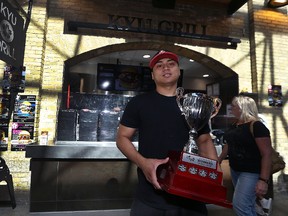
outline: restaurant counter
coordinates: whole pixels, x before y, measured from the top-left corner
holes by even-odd
[[[26,146],[26,158],[30,158],[31,183],[30,186],[30,212],[68,211],[98,210],[125,209],[129,209],[131,205],[133,196],[137,182],[136,166],[128,160],[118,149],[115,142],[80,142],[62,141],[51,145],[43,145],[31,144]],[[138,143],[134,143],[136,147]]]
[[[130,208],[137,181],[136,165],[130,162],[118,149],[115,142],[80,142],[63,141],[50,145],[43,145],[31,144],[26,146],[26,157],[31,158],[30,163],[31,178],[30,191],[30,212],[69,211],[104,210],[121,210]],[[233,193],[233,188],[229,168],[228,160],[224,160],[221,165],[223,172],[223,183],[227,188],[227,199],[231,201]],[[133,143],[137,149],[137,143]]]
[[[121,153],[117,147],[115,142],[100,142],[78,141],[58,141],[53,145],[45,145],[31,144],[26,146],[26,158],[39,158],[44,159],[42,158],[53,159],[126,159],[126,157]],[[137,149],[137,142],[134,143],[134,145]]]

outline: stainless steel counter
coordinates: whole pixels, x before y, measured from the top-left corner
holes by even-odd
[[[26,157],[29,158],[64,159],[126,159],[126,158],[117,147],[115,142],[98,142],[76,141],[58,141],[53,145],[46,145],[30,144],[26,146]],[[135,148],[137,148],[138,144],[136,141],[134,144]]]
[[[45,145],[31,144],[26,146],[26,157],[30,159],[31,180],[30,191],[30,212],[37,212],[81,211],[102,210],[121,210],[130,208],[137,183],[136,165],[129,161],[120,151],[117,147],[115,142],[87,142],[63,141],[50,145]],[[133,145],[137,146],[137,142]]]

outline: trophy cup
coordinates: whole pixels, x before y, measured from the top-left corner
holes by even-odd
[[[226,200],[227,189],[222,185],[223,173],[218,170],[218,165],[217,161],[197,155],[198,149],[195,139],[197,138],[197,132],[207,124],[211,118],[217,115],[222,103],[220,99],[216,98],[213,98],[201,93],[190,93],[183,95],[185,89],[181,88],[177,88],[176,92],[176,96],[177,103],[190,128],[189,135],[189,139],[182,152],[172,151],[168,152],[169,159],[168,163],[158,166],[157,173],[158,181],[164,191],[172,194],[196,200],[206,203],[210,203],[229,208],[232,208],[232,204]]]

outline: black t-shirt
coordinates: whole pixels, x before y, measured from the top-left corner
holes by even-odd
[[[253,126],[254,138],[252,134],[250,130],[250,122],[236,126],[237,125],[232,125],[230,129],[226,131],[223,138],[228,145],[228,157],[230,166],[233,170],[243,172],[260,173],[261,169],[261,157],[260,152],[255,141],[254,136],[255,138],[260,137],[270,137],[270,133],[266,126],[260,121],[256,121]]]
[[[181,112],[177,104],[175,96],[167,97],[159,94],[155,91],[137,96],[130,100],[126,107],[121,120],[121,124],[125,126],[138,129],[139,135],[138,151],[146,158],[157,158],[162,159],[166,158],[170,150],[182,151],[184,146],[187,142],[189,137],[189,128],[186,122],[184,115],[181,115]],[[142,171],[138,167],[138,176],[139,182],[136,193],[136,197],[147,204],[156,208],[165,209],[177,208],[180,204],[186,207],[195,209],[199,208],[203,208],[203,204],[192,200],[171,195],[163,191],[155,190],[153,186],[146,179]],[[210,129],[207,123],[198,133],[199,136],[203,133],[209,133]]]

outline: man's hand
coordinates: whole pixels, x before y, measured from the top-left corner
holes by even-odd
[[[155,189],[159,189],[160,191],[161,187],[159,183],[158,184],[157,178],[156,171],[159,165],[167,163],[169,160],[168,156],[167,158],[163,159],[147,159],[147,158],[141,162],[140,166],[139,166],[143,172],[147,180],[153,185]]]

